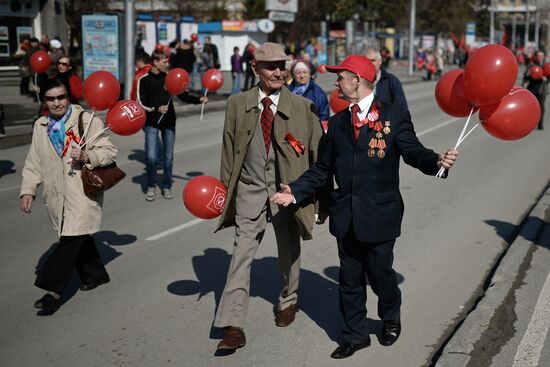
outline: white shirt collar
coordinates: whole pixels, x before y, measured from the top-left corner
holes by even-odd
[[[271,106],[272,110],[273,108],[275,113],[276,111],[280,96],[280,90],[278,90],[274,92],[269,96],[268,96],[272,101],[273,102]],[[267,96],[262,90],[259,86],[259,99],[258,101],[260,109],[263,110],[263,104],[261,101]]]
[[[371,105],[374,99],[374,93],[372,93],[365,97],[356,104],[360,107],[360,111],[358,115],[361,121],[365,119],[367,115]],[[351,108],[354,104],[350,104],[349,109],[351,114]]]

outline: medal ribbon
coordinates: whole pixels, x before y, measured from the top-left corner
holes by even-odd
[[[62,154],[61,156],[64,157],[70,145],[71,141],[75,141],[78,144],[80,144],[80,138],[74,134],[73,130],[71,129],[66,132],[67,140],[63,149]]]

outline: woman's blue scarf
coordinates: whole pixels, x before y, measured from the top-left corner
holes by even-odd
[[[299,85],[297,82],[293,91],[291,92],[298,95],[303,96],[309,85],[309,82],[303,85]]]
[[[69,103],[68,109],[65,115],[61,119],[57,120],[50,113],[48,116],[49,121],[47,127],[47,133],[50,140],[54,148],[60,157],[62,154],[64,146],[65,132],[65,123],[71,115],[72,107]]]

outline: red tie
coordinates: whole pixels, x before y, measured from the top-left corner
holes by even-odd
[[[352,121],[353,129],[355,140],[356,142],[358,139],[359,135],[362,124],[358,114],[360,111],[360,107],[356,104],[351,107]]]
[[[270,107],[273,101],[268,97],[264,97],[261,101],[264,107],[261,116],[261,124],[264,142],[266,150],[266,153],[269,153],[269,150],[271,143],[272,125],[273,127],[274,116],[273,112]]]

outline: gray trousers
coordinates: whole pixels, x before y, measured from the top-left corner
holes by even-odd
[[[255,255],[264,235],[267,223],[267,214],[268,210],[266,206],[257,219],[245,218],[237,215],[235,230],[236,235],[231,263],[229,269],[226,283],[213,326],[221,328],[231,326],[243,328],[249,301],[250,277],[251,266]],[[299,285],[300,259],[300,236],[298,226],[293,218],[284,223],[272,222],[277,242],[280,271],[283,287],[278,300],[278,309],[280,310],[297,303],[297,293]]]

